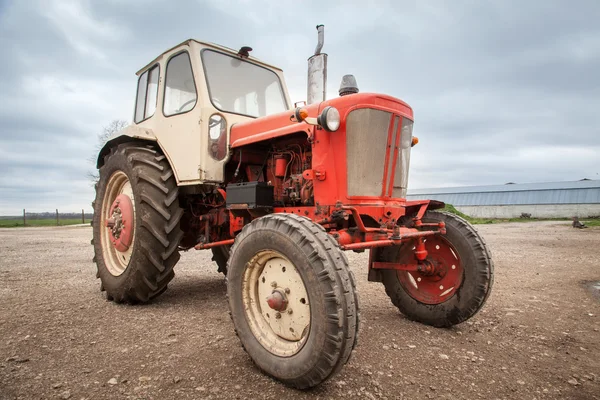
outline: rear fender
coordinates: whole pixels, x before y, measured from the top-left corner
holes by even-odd
[[[144,142],[153,144],[158,142],[156,136],[150,128],[144,128],[134,125],[130,125],[125,128],[117,132],[110,136],[101,149],[97,159],[96,166],[99,170],[104,164],[104,159],[106,155],[110,154],[110,149],[122,143],[131,142]]]

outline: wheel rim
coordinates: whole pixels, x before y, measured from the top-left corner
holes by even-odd
[[[398,271],[398,279],[408,294],[417,301],[427,304],[439,304],[444,302],[451,298],[456,292],[462,283],[463,279],[463,267],[457,251],[453,247],[447,240],[441,237],[431,237],[425,240],[425,247],[427,251],[427,260],[432,266],[432,272],[428,273],[424,273],[413,271]],[[413,251],[406,251],[401,258],[400,263],[412,263],[414,255]]]
[[[125,173],[121,171],[116,171],[109,179],[106,188],[105,194],[102,205],[100,224],[102,248],[105,264],[109,272],[114,276],[119,276],[125,271],[131,258],[135,236],[135,201],[131,184],[129,179]]]
[[[247,321],[254,336],[266,350],[278,356],[287,357],[294,355],[302,348],[307,339],[310,329],[310,318],[311,314],[309,298],[301,276],[292,262],[277,251],[268,250],[257,253],[246,265],[242,282],[242,296]]]

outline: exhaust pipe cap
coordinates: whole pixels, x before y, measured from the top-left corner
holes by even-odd
[[[349,74],[343,76],[339,91],[339,95],[342,96],[358,93],[359,91],[357,84],[356,79],[353,75]]]

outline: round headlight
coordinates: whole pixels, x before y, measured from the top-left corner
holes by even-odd
[[[333,132],[338,130],[340,126],[340,116],[339,112],[336,108],[331,106],[326,106],[323,110],[318,119],[318,124],[328,131]]]

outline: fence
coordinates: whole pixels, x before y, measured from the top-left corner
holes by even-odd
[[[80,224],[85,224],[90,222],[93,216],[91,213],[85,213],[84,209],[79,212],[61,212],[57,209],[53,212],[44,212],[40,213],[28,212],[24,208],[23,210],[22,216],[0,216],[0,226],[10,227],[11,226],[54,226]]]

